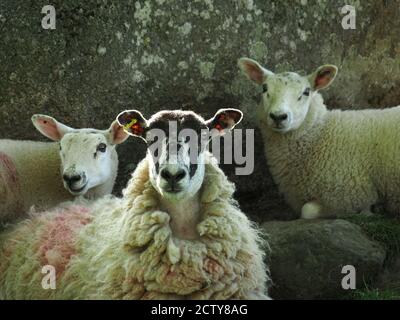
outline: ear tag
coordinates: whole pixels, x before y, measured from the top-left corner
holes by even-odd
[[[217,124],[216,122],[215,128],[219,131],[220,131],[224,130],[223,123],[224,123],[226,119],[226,115],[224,114],[220,114],[218,117]]]
[[[129,130],[133,125],[137,123],[137,119],[133,118],[135,119],[130,120],[132,121],[130,122],[125,125],[124,124],[124,129],[127,130]]]

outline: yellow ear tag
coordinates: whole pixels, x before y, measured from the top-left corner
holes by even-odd
[[[125,125],[124,124],[124,129],[127,130],[136,123],[137,123],[137,119],[132,119],[132,121]]]

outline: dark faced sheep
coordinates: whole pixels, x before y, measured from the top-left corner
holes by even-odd
[[[149,146],[147,156],[137,167],[121,199],[111,198],[100,199],[90,204],[72,204],[43,214],[18,226],[4,234],[0,240],[3,246],[0,256],[0,298],[122,299],[267,299],[268,270],[263,262],[264,252],[258,231],[238,207],[233,195],[235,188],[218,166],[216,159],[201,145],[195,153],[196,163],[191,162],[189,140],[179,134],[186,128],[200,135],[212,129],[220,135],[230,130],[243,118],[241,112],[234,109],[222,109],[211,119],[207,121],[195,113],[187,111],[165,111],[157,113],[147,120],[137,111],[125,111],[119,115],[118,120],[130,134],[143,138]],[[55,266],[57,277],[57,288],[53,290],[44,290],[41,285],[43,276],[41,270],[44,265]],[[175,123],[178,133],[172,139],[168,132],[163,138],[154,139],[153,132],[167,132],[171,123]]]

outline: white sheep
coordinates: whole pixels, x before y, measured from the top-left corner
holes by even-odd
[[[111,193],[117,175],[118,161],[115,145],[124,141],[128,136],[115,121],[108,130],[82,129],[73,129],[60,123],[51,117],[43,115],[34,115],[32,119],[33,123],[38,130],[47,137],[56,142],[42,142],[11,140],[0,140],[0,221],[15,219],[27,212],[34,206],[35,210],[46,209],[76,196],[83,195],[89,198],[96,198]]]
[[[234,109],[221,109],[212,120],[207,121],[191,111],[161,111],[147,121],[138,111],[125,111],[117,118],[130,134],[142,137],[149,146],[147,156],[137,167],[121,199],[107,197],[91,203],[67,205],[24,222],[1,236],[0,243],[4,245],[0,251],[0,299],[51,298],[66,299],[268,299],[266,287],[268,272],[263,262],[264,254],[258,231],[239,209],[233,197],[234,187],[219,167],[215,158],[203,147],[197,149],[195,156],[197,163],[191,161],[189,146],[193,141],[184,136],[169,139],[173,134],[155,138],[152,133],[159,129],[166,131],[170,123],[177,123],[177,130],[181,133],[186,129],[192,129],[198,134],[211,128],[217,128],[221,134],[234,127],[242,118],[241,112]],[[55,267],[57,281],[55,290],[44,290],[41,284],[44,276],[41,271],[46,264]],[[152,148],[157,142],[159,148]]]
[[[381,110],[361,110],[357,111],[327,110],[322,98],[318,91],[329,86],[336,76],[337,68],[331,65],[320,66],[312,75],[303,76],[290,72],[276,74],[264,68],[254,60],[243,58],[238,63],[248,78],[263,87],[262,102],[257,112],[264,141],[267,160],[272,176],[289,203],[304,218],[308,219],[353,213],[369,210],[374,205],[383,204],[388,213],[400,215],[400,106]]]

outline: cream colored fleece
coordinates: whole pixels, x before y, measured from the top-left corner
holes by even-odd
[[[0,153],[3,157],[8,157],[15,169],[15,173],[12,174],[14,181],[10,181],[10,171],[8,166],[0,165],[0,170],[2,179],[0,183],[4,195],[0,199],[0,220],[14,217],[28,211],[33,205],[39,209],[49,208],[59,203],[73,198],[71,194],[64,188],[60,172],[60,167],[59,148],[57,143],[51,143],[27,141],[5,140],[0,140]]]
[[[384,203],[386,210],[390,213],[400,215],[400,106],[381,110],[361,110],[355,111],[327,110],[319,93],[313,99],[305,121],[299,129],[283,134],[274,132],[265,124],[265,116],[259,108],[260,125],[264,138],[266,155],[269,168],[275,181],[291,206],[299,212],[304,204],[311,201],[318,203],[322,206],[322,214],[326,216],[336,214],[355,213],[365,210],[369,210],[372,204]]]
[[[74,199],[74,197],[64,188],[61,175],[61,162],[59,154],[59,144],[54,142],[45,142],[10,140],[0,140],[0,221],[11,221],[22,217],[33,208],[36,211],[45,210],[53,207],[65,201]],[[114,149],[112,159],[113,169],[115,173],[107,182],[88,191],[85,196],[89,198],[97,198],[111,193],[114,185],[117,173],[118,161],[118,156]]]
[[[104,198],[89,204],[67,206],[65,210],[51,211],[18,226],[2,236],[3,249],[0,256],[0,298],[7,299],[21,298],[94,299],[266,299],[267,295],[268,270],[263,261],[265,252],[257,230],[240,210],[233,198],[234,185],[230,183],[214,159],[210,157],[201,191],[201,206],[202,218],[197,227],[199,238],[195,240],[178,240],[171,232],[169,214],[159,210],[159,195],[150,183],[148,175],[148,164],[146,159],[139,164],[126,188],[122,199]],[[40,283],[43,276],[40,272],[42,266],[49,263],[57,266],[57,290],[43,290]]]

